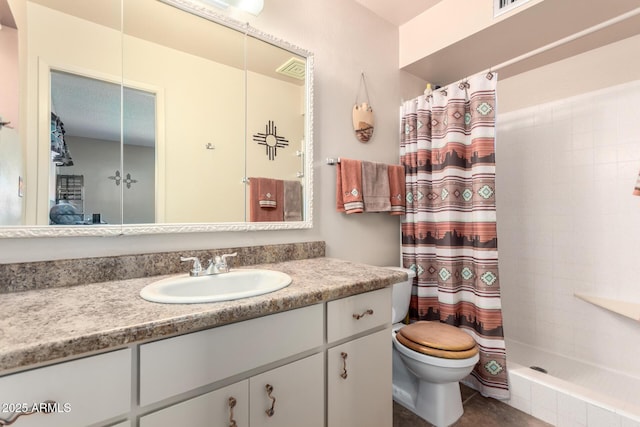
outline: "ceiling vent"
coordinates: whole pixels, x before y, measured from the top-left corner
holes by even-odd
[[[306,65],[304,61],[298,58],[292,57],[287,61],[275,70],[279,73],[293,78],[301,80],[305,80],[305,75]]]
[[[494,0],[494,17],[495,17],[519,7],[530,1],[531,0]]]

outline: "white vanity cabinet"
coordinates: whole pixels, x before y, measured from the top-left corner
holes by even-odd
[[[322,352],[312,356],[299,360],[183,402],[176,404],[142,417],[140,421],[140,427],[156,427],[177,426],[202,427],[218,426],[257,427],[275,426],[280,427],[299,427],[302,423],[306,427],[324,427],[324,365]]]
[[[188,425],[192,427],[218,425],[244,427],[300,427],[347,427],[355,426],[390,427],[392,422],[391,344],[391,288],[386,288],[317,305],[272,315],[146,344],[140,346],[140,407],[169,401],[168,406],[140,418],[140,427],[157,427],[171,425]],[[238,382],[195,397],[180,400],[179,395],[231,377],[240,378]],[[270,364],[277,366],[262,372],[256,369]],[[234,398],[235,406],[229,407],[229,398]],[[179,402],[171,406],[171,398]],[[273,404],[273,415],[268,414]]]
[[[316,305],[266,316],[146,344],[140,346],[140,407],[162,401],[180,400],[180,396],[202,387],[216,387],[214,383],[235,377],[246,378],[236,383],[164,408],[140,418],[140,427],[148,427],[175,425],[203,426],[218,425],[232,425],[232,415],[238,427],[249,426],[299,426],[300,419],[309,420],[308,426],[324,427],[324,360],[322,349],[324,342],[324,304]],[[265,412],[273,407],[271,417]],[[236,406],[230,408],[231,397]],[[266,367],[266,372],[260,372],[261,367]]]
[[[130,348],[102,354],[0,377],[0,414],[0,418],[7,420],[17,408],[26,409],[47,401],[55,402],[52,413],[36,413],[20,416],[15,422],[15,427],[53,427],[86,426],[129,413],[131,405],[132,375],[132,357]]]
[[[187,426],[284,427],[350,427],[354,426],[391,427],[392,418],[390,316],[391,306],[391,288],[379,290],[142,344],[132,344],[127,348],[25,371],[0,377],[0,405],[2,421],[10,419],[14,409],[49,401],[56,402],[55,413],[46,414],[36,413],[19,417],[14,425],[21,427],[51,427],[90,426],[131,427]]]
[[[391,314],[391,288],[383,289],[330,302],[327,305],[327,334],[330,347],[327,352],[327,407],[328,427],[366,426],[371,427],[390,427],[392,423],[392,379]],[[362,331],[377,328],[378,332],[362,335]],[[334,341],[338,341],[338,345],[331,347]],[[345,342],[351,336],[358,337]]]

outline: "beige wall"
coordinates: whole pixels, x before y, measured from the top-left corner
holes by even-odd
[[[244,185],[242,181],[244,174],[244,71],[135,38],[124,36],[124,78],[128,85],[141,84],[163,92],[164,105],[159,104],[159,108],[163,108],[164,141],[159,141],[162,156],[159,160],[164,168],[164,186],[157,188],[163,198],[164,215],[158,221],[168,223],[242,221],[244,217]],[[208,150],[204,147],[208,142],[216,146],[216,150]]]
[[[393,163],[398,161],[399,107],[401,100],[413,98],[424,89],[424,82],[398,70],[398,29],[354,2],[341,0],[309,1],[270,0],[260,16],[242,15],[237,18],[275,36],[291,41],[315,54],[314,163],[314,228],[307,230],[225,233],[192,233],[174,235],[124,236],[110,238],[8,239],[1,242],[3,246],[0,262],[124,254],[128,253],[280,243],[321,239],[327,241],[327,251],[330,256],[382,265],[399,263],[399,218],[376,214],[346,216],[335,211],[335,167],[325,165],[325,158],[338,156]],[[351,111],[357,92],[361,72],[365,72],[371,101],[376,117],[375,133],[371,141],[363,145],[355,138],[351,120]],[[56,251],[49,249],[55,244]]]

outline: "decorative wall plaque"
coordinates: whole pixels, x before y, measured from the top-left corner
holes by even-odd
[[[265,133],[258,133],[253,135],[253,141],[265,146],[266,154],[270,160],[275,160],[275,156],[277,155],[277,149],[287,147],[290,141],[281,136],[277,135],[277,128],[273,120],[269,120],[265,127]]]
[[[353,124],[357,139],[362,142],[368,142],[372,137],[374,129],[374,119],[373,110],[369,102],[369,98],[365,80],[364,73],[361,73],[361,86],[364,86],[367,102],[359,103],[358,99],[359,91],[358,92],[352,114]]]

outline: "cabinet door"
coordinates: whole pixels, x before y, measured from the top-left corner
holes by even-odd
[[[10,419],[15,412],[25,412],[37,408],[34,414],[21,416],[14,425],[22,427],[55,427],[86,426],[130,412],[131,403],[132,359],[130,348],[102,354],[0,377],[0,419]],[[39,406],[47,401],[56,402]],[[53,413],[45,413],[46,409]]]
[[[381,331],[343,344],[328,350],[327,373],[327,400],[328,427],[349,427],[356,426],[379,427],[390,427],[392,423],[392,357],[391,330],[388,328]]]
[[[248,379],[220,389],[171,406],[140,418],[139,427],[154,427],[181,426],[198,427],[225,426],[233,425],[234,420],[237,427],[249,427],[248,412],[249,405],[248,394]]]
[[[275,426],[280,427],[324,427],[324,371],[323,354],[320,353],[250,378],[250,421],[251,427]]]

